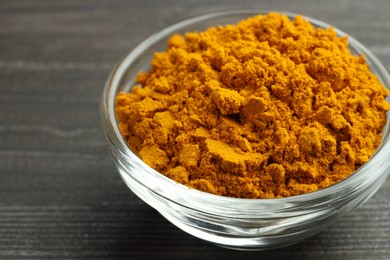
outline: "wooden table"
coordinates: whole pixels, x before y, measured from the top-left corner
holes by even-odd
[[[351,34],[373,51],[386,67],[390,70],[390,3],[386,0],[278,1],[182,1],[178,0],[160,1],[143,0],[137,1],[92,1],[0,0],[0,259],[246,259],[390,259],[390,180],[361,208],[351,213],[320,234],[300,244],[279,250],[260,252],[238,252],[217,247],[186,234],[171,224],[131,193],[119,177],[108,154],[99,122],[99,99],[108,74],[118,59],[148,35],[186,17],[221,9],[244,8],[287,11],[300,13],[326,21]]]

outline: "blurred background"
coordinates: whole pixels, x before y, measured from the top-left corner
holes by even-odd
[[[77,1],[47,0],[0,0],[0,259],[146,259],[150,258],[191,259],[245,258],[300,259],[390,259],[390,179],[373,198],[359,209],[351,213],[320,234],[298,245],[278,250],[262,252],[237,252],[217,247],[186,234],[168,222],[155,211],[132,194],[119,177],[108,154],[99,122],[99,100],[106,79],[117,61],[138,43],[151,34],[185,18],[218,10],[242,8],[295,12],[325,21],[348,33],[364,44],[379,58],[386,68],[390,70],[390,2],[386,0],[370,0],[291,1],[273,0],[255,1],[153,0],[110,1],[96,0]]]

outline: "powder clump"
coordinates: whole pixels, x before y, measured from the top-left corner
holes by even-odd
[[[310,23],[299,16],[292,21],[285,15],[270,13],[249,18],[234,25],[212,27],[203,32],[191,32],[184,35],[173,35],[168,41],[168,49],[154,55],[150,71],[138,73],[137,84],[130,93],[120,93],[116,100],[116,111],[119,121],[119,129],[129,145],[146,163],[171,179],[193,188],[219,195],[244,198],[274,198],[291,196],[311,192],[334,184],[344,179],[368,160],[381,141],[381,132],[386,120],[386,112],[390,107],[384,98],[390,94],[369,69],[363,57],[355,56],[349,52],[347,37],[338,37],[333,29],[314,28]]]

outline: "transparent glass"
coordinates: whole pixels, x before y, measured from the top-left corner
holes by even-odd
[[[192,18],[173,25],[151,36],[139,44],[116,65],[109,77],[103,92],[101,103],[101,122],[111,154],[123,180],[136,195],[158,211],[176,226],[197,237],[224,247],[245,250],[261,250],[287,246],[303,240],[319,232],[339,218],[367,201],[379,188],[384,182],[389,174],[390,162],[390,147],[389,116],[387,114],[387,123],[383,131],[383,141],[372,158],[348,178],[337,184],[321,190],[302,195],[276,199],[243,199],[218,196],[192,189],[177,183],[157,172],[144,163],[127,145],[119,131],[114,110],[116,94],[120,91],[128,91],[133,86],[137,73],[141,70],[147,70],[154,53],[166,49],[166,40],[174,33],[183,33],[191,31],[200,31],[212,26],[235,23],[247,17],[262,13],[256,10],[234,10],[208,14]],[[370,68],[389,90],[389,75],[379,61],[361,44],[349,36],[350,49],[353,53],[365,55]],[[326,28],[331,25],[306,17],[316,27]],[[337,33],[341,36],[347,35],[336,29]],[[296,14],[286,13],[292,19]]]

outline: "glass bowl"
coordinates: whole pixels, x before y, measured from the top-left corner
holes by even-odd
[[[389,174],[390,162],[389,158],[390,146],[389,113],[387,117],[387,122],[383,132],[383,140],[373,157],[349,177],[335,185],[308,194],[276,199],[243,199],[218,196],[192,189],[177,183],[159,173],[147,165],[128,147],[117,126],[117,121],[114,108],[115,98],[119,91],[129,91],[134,84],[137,73],[141,70],[148,70],[154,52],[166,50],[166,41],[172,34],[204,30],[211,26],[233,24],[250,16],[269,13],[255,10],[234,10],[212,13],[192,18],[172,25],[146,39],[133,49],[116,65],[108,79],[102,95],[101,106],[101,122],[109,149],[121,176],[130,189],[140,198],[154,208],[172,223],[189,234],[224,247],[243,250],[261,250],[287,246],[303,240],[319,232],[347,213],[361,205],[371,197],[384,182]],[[376,74],[380,81],[389,89],[390,78],[383,66],[365,47],[350,36],[349,45],[352,53],[364,55],[372,72]],[[331,26],[318,20],[304,17],[316,27],[326,28]],[[345,33],[335,28],[339,36],[345,36]],[[296,14],[284,13],[292,19]]]

